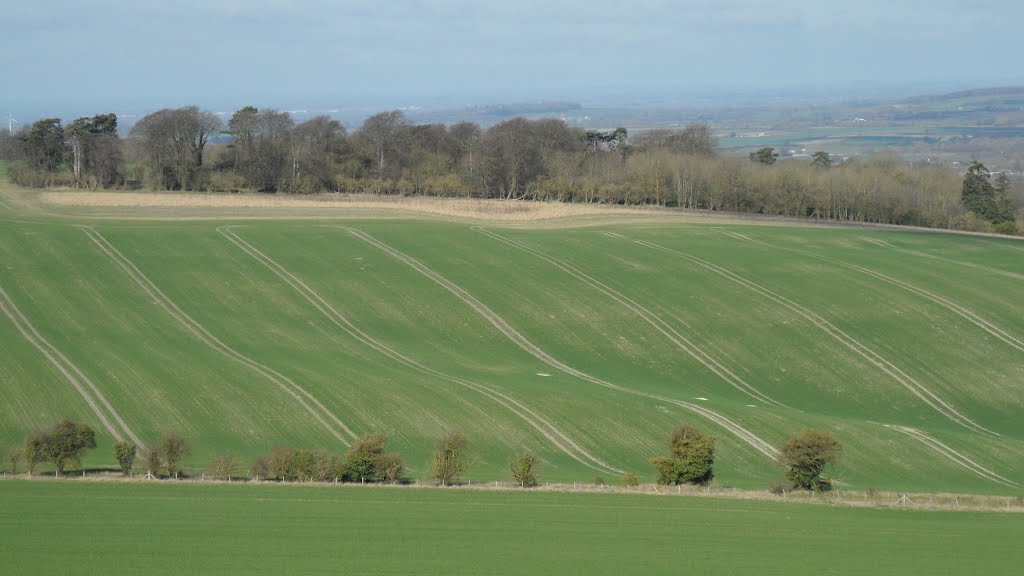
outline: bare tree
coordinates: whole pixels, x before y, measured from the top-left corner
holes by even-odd
[[[177,109],[163,109],[141,119],[132,129],[131,135],[140,142],[146,162],[158,186],[169,190],[180,189],[191,190],[200,189],[202,182],[203,154],[208,138],[221,130],[221,122],[213,113],[199,110],[195,105]]]
[[[439,440],[435,450],[432,466],[432,475],[441,485],[446,486],[456,484],[460,482],[469,465],[468,442],[466,435],[460,431],[449,431]]]
[[[543,159],[530,121],[522,118],[515,118],[497,124],[489,129],[485,135],[483,143],[486,171],[485,182],[491,190],[506,198],[520,198],[525,194],[524,188],[543,173]]]
[[[317,116],[298,125],[292,131],[290,140],[291,170],[289,191],[304,193],[315,193],[332,187],[336,166],[349,148],[344,127],[341,123],[326,116]]]
[[[384,179],[386,158],[395,152],[399,145],[405,129],[409,126],[409,122],[402,111],[395,110],[390,112],[378,113],[366,119],[358,132],[360,139],[364,141],[372,151],[376,162],[378,178]]]

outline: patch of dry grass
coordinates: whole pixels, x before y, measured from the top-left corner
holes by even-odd
[[[86,207],[187,209],[191,208],[238,209],[322,209],[406,211],[462,219],[521,222],[591,216],[647,215],[672,213],[664,209],[547,202],[483,199],[468,199],[328,194],[297,196],[258,194],[213,194],[134,192],[66,192],[43,192],[39,198],[45,203],[58,206]]]

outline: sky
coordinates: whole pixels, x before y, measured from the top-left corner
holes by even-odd
[[[723,96],[760,93],[858,95],[890,91],[901,95],[975,87],[1024,84],[1024,69],[1019,62],[1024,1],[801,0],[616,0],[392,1],[263,0],[0,0],[0,110],[90,113],[131,107],[145,109],[193,104],[215,109],[245,105],[333,107],[485,104],[558,99],[605,103],[699,95]]]

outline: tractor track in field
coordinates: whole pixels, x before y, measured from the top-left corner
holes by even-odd
[[[962,317],[1008,345],[1024,353],[1024,341],[1012,335],[968,309],[946,298],[903,281],[864,267],[799,249],[775,245],[724,229],[717,229],[722,233],[737,239],[779,250],[784,250],[800,254],[856,271],[901,288],[927,299]]]
[[[483,395],[501,406],[528,424],[553,445],[572,459],[594,470],[604,473],[623,474],[622,470],[614,467],[588,452],[548,420],[523,403],[490,387],[438,371],[404,355],[369,335],[353,323],[329,303],[317,292],[277,262],[231,230],[231,226],[217,228],[218,232],[237,247],[282,279],[334,325],[359,342],[398,363],[419,372],[472,390]]]
[[[765,287],[713,263],[686,253],[659,245],[648,241],[631,239],[619,234],[605,233],[610,236],[620,238],[653,249],[677,256],[698,265],[781,305],[802,317],[885,373],[932,409],[949,419],[965,427],[978,432],[994,434],[958,412],[954,408],[912,377],[861,342],[809,309]]]
[[[993,245],[1013,250],[1024,251],[1024,246],[1012,246],[1005,243],[995,242],[987,240],[982,240],[982,242]]]
[[[1024,275],[974,263],[961,261],[926,253],[899,247],[883,240],[864,236],[858,238],[867,242],[899,252],[916,256],[950,263],[972,268],[1008,277],[1018,280],[1024,280]]]
[[[1012,488],[1020,488],[1021,484],[1008,479],[978,464],[963,454],[953,449],[921,431],[910,427],[894,425],[885,425],[886,427],[907,435],[942,455],[947,459],[969,470],[975,474],[990,481]]]
[[[536,358],[560,371],[583,380],[606,388],[679,406],[706,418],[725,429],[765,456],[774,460],[778,457],[778,450],[772,445],[746,429],[718,413],[706,408],[686,402],[621,386],[590,375],[563,363],[552,356],[523,336],[496,313],[465,290],[418,261],[359,230],[342,226],[333,226],[344,230],[402,262],[446,289],[491,323],[498,331],[518,346]]]
[[[190,334],[211,349],[259,374],[279,387],[293,398],[318,422],[332,435],[347,447],[352,443],[344,434],[354,440],[358,436],[310,393],[289,378],[233,349],[208,331],[205,327],[186,313],[101,234],[88,226],[77,225],[77,227],[129,276],[154,302],[163,309]]]
[[[786,406],[761,392],[719,362],[710,354],[703,350],[691,340],[681,334],[661,318],[640,304],[600,281],[587,274],[572,264],[533,248],[523,243],[506,237],[482,227],[473,227],[473,230],[519,250],[540,258],[588,285],[615,301],[651,326],[677,347],[731,386],[755,400],[780,407]]]
[[[39,333],[6,292],[0,286],[0,310],[12,323],[25,339],[37,349],[65,378],[76,390],[112,437],[119,442],[124,440],[124,436],[109,420],[114,420],[128,438],[140,448],[145,448],[145,445],[126,423],[96,386],[76,365]],[[103,412],[104,407],[110,415],[111,419]]]

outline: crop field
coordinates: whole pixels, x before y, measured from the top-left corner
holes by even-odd
[[[464,430],[476,455],[468,476],[475,481],[507,480],[511,457],[529,449],[543,461],[542,481],[614,481],[626,471],[653,482],[649,457],[663,453],[666,434],[685,420],[717,437],[716,483],[763,490],[783,476],[772,460],[786,437],[808,426],[831,431],[844,443],[844,456],[832,474],[840,488],[1024,495],[1024,243],[1007,239],[715,218],[669,211],[564,213],[534,222],[507,216],[515,203],[487,203],[476,219],[472,203],[453,209],[366,205],[231,207],[228,201],[203,206],[203,197],[146,206],[135,197],[127,204],[72,206],[9,188],[0,191],[0,446],[18,445],[28,433],[64,416],[85,420],[98,430],[101,445],[84,463],[90,468],[111,468],[110,444],[121,437],[145,445],[167,430],[179,430],[195,446],[187,468],[200,474],[215,453],[235,453],[246,462],[280,444],[343,451],[357,436],[382,431],[410,465],[409,479],[425,481],[433,444],[448,429]],[[224,507],[239,494],[228,490]]]
[[[250,572],[318,574],[504,574],[683,573],[718,574],[916,574],[1013,573],[1024,561],[1024,525],[1017,514],[880,510],[703,498],[683,498],[620,494],[579,494],[352,487],[247,486],[0,481],[0,564],[27,573],[108,573],[112,570],[158,574]]]

